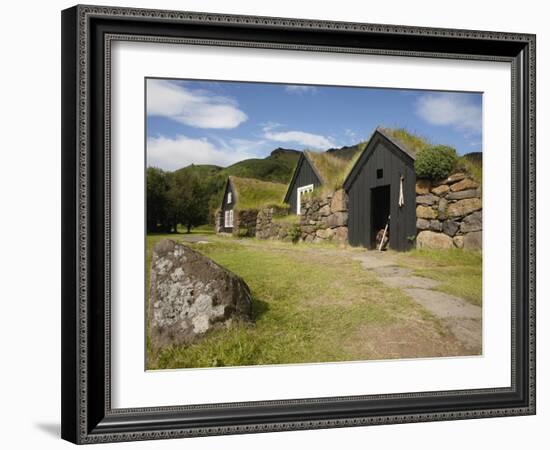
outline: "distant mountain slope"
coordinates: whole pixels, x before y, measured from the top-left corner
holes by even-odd
[[[292,175],[292,173],[299,157],[300,152],[295,150],[278,148],[271,152],[269,156],[263,159],[250,159],[241,161],[220,171],[221,175],[227,176],[231,175],[241,177],[258,179],[263,181],[267,181],[283,183],[288,183]]]
[[[340,158],[346,160],[351,160],[356,154],[356,153],[364,148],[364,144],[360,143],[355,145],[349,146],[344,146],[340,148],[332,148],[327,150],[326,152],[332,155]]]
[[[201,165],[191,164],[191,165],[181,168],[175,171],[175,173],[192,173],[198,176],[203,179],[219,174],[223,169],[222,167],[214,165]]]

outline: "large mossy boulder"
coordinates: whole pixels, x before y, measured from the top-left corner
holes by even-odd
[[[251,316],[251,296],[249,288],[243,279],[201,254],[182,244],[167,239],[159,242],[154,246],[150,270],[150,292],[148,316],[150,343],[153,349],[171,345],[189,344],[197,341],[211,330],[226,327],[237,321],[249,321]]]

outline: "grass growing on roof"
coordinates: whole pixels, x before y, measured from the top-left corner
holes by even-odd
[[[236,207],[240,210],[249,209],[260,209],[269,206],[284,206],[283,201],[287,188],[286,184],[261,181],[256,179],[236,177],[230,177],[232,185],[236,191],[237,201]]]
[[[482,160],[474,160],[469,158],[465,156],[461,156],[458,160],[456,167],[456,171],[461,171],[466,173],[470,175],[473,179],[479,183],[482,183]]]
[[[420,152],[431,145],[430,141],[426,138],[410,131],[405,128],[382,128],[383,133],[384,132],[394,139],[402,144],[414,154],[416,154]]]
[[[334,191],[341,188],[346,178],[368,143],[368,141],[357,143],[357,151],[349,161],[326,152],[321,152],[305,151],[305,153],[323,180],[323,184],[320,190],[326,192]]]
[[[328,187],[334,189],[338,188],[343,183],[343,173],[349,163],[343,159],[325,152],[321,152],[305,151],[305,153],[321,177],[324,183],[323,184]]]

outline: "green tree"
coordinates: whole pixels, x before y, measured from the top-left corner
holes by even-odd
[[[208,192],[205,185],[199,176],[193,173],[179,172],[173,174],[169,195],[169,202],[171,206],[171,222],[176,230],[177,224],[182,224],[189,234],[192,227],[206,223],[208,219]]]
[[[148,167],[146,173],[147,185],[146,189],[147,205],[147,232],[153,232],[166,231],[169,211],[169,202],[168,198],[169,186],[167,173],[160,169],[153,167]]]

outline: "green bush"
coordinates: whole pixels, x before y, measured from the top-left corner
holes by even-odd
[[[428,147],[417,154],[415,162],[415,167],[417,178],[424,178],[434,180],[444,179],[451,173],[457,162],[458,158],[455,149],[451,147],[440,145]]]
[[[297,243],[299,240],[301,236],[301,229],[300,225],[296,224],[292,224],[288,231],[288,235],[293,243]]]

